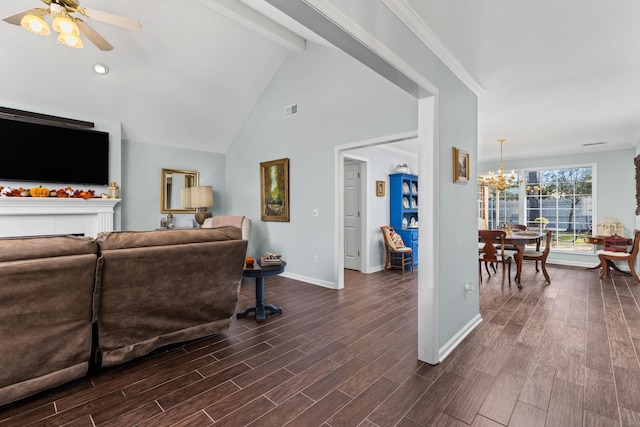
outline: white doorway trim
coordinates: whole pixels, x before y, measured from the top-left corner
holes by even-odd
[[[432,190],[427,197],[427,203],[419,204],[419,216],[428,220],[425,227],[420,221],[419,254],[418,285],[418,337],[419,359],[428,363],[434,364],[439,362],[438,350],[439,346],[439,279],[437,251],[439,240],[437,232],[439,225],[436,206],[440,197],[437,160],[438,156],[439,133],[438,126],[439,96],[438,88],[428,78],[405,61],[374,36],[366,31],[347,16],[329,0],[304,0],[304,3],[328,20],[398,72],[390,75],[384,67],[376,66],[373,61],[367,65],[414,96],[418,102],[418,125],[417,136],[419,147],[419,182],[427,184],[423,188]],[[334,202],[335,210],[334,217],[335,265],[334,279],[338,289],[344,288],[344,269],[343,190],[344,175],[343,170],[344,152],[351,148],[361,147],[381,144],[394,137],[384,137],[377,140],[364,141],[335,147],[334,158],[335,175],[334,192],[336,198]],[[349,53],[355,58],[356,47]],[[412,139],[416,138],[416,133],[412,132]],[[342,48],[348,54],[350,50]],[[428,266],[436,267],[431,270]]]
[[[334,148],[334,166],[336,171],[334,184],[335,206],[334,220],[336,225],[334,239],[336,243],[334,264],[336,268],[333,277],[338,289],[344,289],[344,159],[349,156],[348,151],[358,148],[370,147],[412,139],[418,139],[418,165],[419,189],[426,189],[427,201],[419,204],[419,217],[428,220],[420,222],[418,263],[422,267],[417,269],[418,277],[418,359],[427,363],[436,364],[440,362],[439,339],[438,260],[437,252],[438,235],[437,231],[438,221],[436,205],[439,182],[438,178],[439,168],[437,162],[438,155],[437,142],[437,109],[438,98],[437,94],[431,97],[418,99],[418,131],[409,132],[341,145]],[[366,235],[368,228],[367,223],[363,223],[364,230]],[[364,181],[364,187],[371,187]],[[366,242],[365,247],[370,246]]]
[[[436,364],[440,362],[443,356],[440,350],[439,277],[439,229],[438,200],[440,196],[439,163],[438,124],[439,98],[437,93],[434,97],[418,99],[418,163],[419,167],[418,184],[421,194],[421,202],[418,207],[418,213],[420,220],[419,232],[418,305],[418,359],[427,363]],[[424,203],[424,190],[428,194],[427,203]]]
[[[335,187],[335,221],[336,225],[334,238],[336,243],[335,258],[335,264],[336,268],[334,279],[338,289],[344,289],[344,162],[345,158],[363,161],[368,166],[368,159],[348,153],[349,150],[374,146],[413,139],[418,135],[415,131],[402,134],[394,135],[346,144],[334,147],[334,163],[336,172]],[[366,259],[366,266],[368,266],[369,258],[368,244],[366,242],[366,231],[368,227],[367,203],[362,203],[363,219],[362,223],[363,227],[363,249],[366,254],[361,258]],[[364,198],[368,201],[369,195],[369,187],[365,184],[362,193]],[[365,166],[365,172],[362,182],[367,182],[368,176],[368,167]],[[366,267],[361,271],[366,271]]]

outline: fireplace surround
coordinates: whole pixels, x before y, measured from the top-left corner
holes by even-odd
[[[0,197],[0,237],[32,236],[43,235],[69,234],[82,235],[95,238],[100,231],[114,231],[114,209],[121,199],[102,199],[94,198],[90,199],[45,197],[41,198],[29,197]]]

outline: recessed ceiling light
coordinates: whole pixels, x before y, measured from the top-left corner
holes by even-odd
[[[109,71],[108,65],[100,63],[97,63],[92,66],[94,72],[101,75],[106,75]]]
[[[589,146],[602,145],[606,144],[606,142],[604,141],[600,141],[602,142],[585,143],[581,145],[585,147]]]

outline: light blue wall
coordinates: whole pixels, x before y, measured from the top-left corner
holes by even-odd
[[[219,201],[226,191],[224,155],[220,154],[127,141],[123,141],[122,145],[123,163],[123,184],[121,192],[122,229],[131,230],[152,230],[160,226],[160,219],[167,215],[160,212],[161,169],[163,168],[199,171],[199,184],[204,185],[212,185],[214,190],[214,206],[210,211],[215,215],[220,215],[222,211]],[[193,225],[194,214],[174,214],[176,227],[189,227]]]
[[[423,230],[424,214],[420,219],[422,237],[435,240],[436,246],[433,253],[426,252],[421,245],[421,253],[435,260],[436,283],[425,283],[422,278],[419,286],[426,291],[431,286],[437,287],[438,337],[441,350],[456,344],[451,342],[460,333],[464,333],[479,313],[478,294],[465,295],[464,286],[469,282],[474,289],[478,290],[476,202],[477,184],[473,179],[467,185],[453,184],[452,146],[464,150],[470,154],[471,164],[470,176],[476,176],[475,160],[477,156],[477,97],[412,33],[386,7],[382,2],[366,0],[331,0],[351,17],[355,17],[358,24],[382,42],[400,58],[437,88],[436,159],[434,163],[435,171],[420,171],[421,176],[434,179],[435,229],[432,235],[426,235]],[[424,202],[424,183],[421,183],[421,206]],[[421,158],[421,166],[428,162]],[[421,325],[427,329],[432,325]]]
[[[581,165],[596,165],[596,186],[594,190],[594,225],[610,213],[625,225],[625,235],[630,236],[635,226],[635,176],[633,160],[634,154],[634,149],[623,150],[609,151],[562,156],[532,158],[508,161],[504,162],[505,170],[529,168],[554,167],[563,167]],[[552,252],[549,257],[549,261],[575,265],[593,265],[599,262],[595,254],[568,254]],[[481,174],[491,170],[495,171],[500,166],[496,161],[480,165]]]
[[[288,274],[333,286],[335,241],[334,204],[334,146],[417,130],[417,100],[344,54],[328,48],[308,44],[307,51],[285,63],[263,96],[227,153],[226,166],[230,209],[245,213],[255,219],[250,251],[259,254],[268,250],[283,253],[288,259]],[[448,342],[479,314],[477,293],[465,299],[464,286],[467,282],[478,284],[475,207],[476,185],[473,180],[467,185],[452,184],[452,147],[456,146],[471,153],[473,177],[477,172],[473,161],[477,152],[477,98],[437,58],[386,9],[377,2],[360,2],[362,7],[376,7],[377,24],[366,29],[385,40],[404,60],[429,79],[438,90],[435,170],[423,171],[425,178],[435,182],[436,194],[432,194],[436,218],[436,234],[448,238],[433,239],[436,243],[435,253],[426,254],[437,262],[436,304],[439,308],[439,341],[441,346]],[[288,156],[291,161],[291,223],[263,222],[259,220],[259,163]],[[298,102],[300,114],[287,119],[283,118],[284,107]],[[311,217],[313,208],[320,209],[320,217]],[[319,255],[319,263],[313,263],[314,253]],[[425,156],[434,156],[430,151],[425,151]]]
[[[226,172],[227,192],[224,209],[249,216],[253,222],[253,231],[249,249],[250,253],[259,256],[267,251],[280,253],[288,259],[287,271],[310,281],[331,285],[334,279],[334,239],[335,183],[334,146],[415,130],[417,125],[417,103],[414,98],[340,51],[308,43],[306,52],[290,58],[283,66],[263,95],[226,154]],[[259,163],[286,157],[290,159],[290,222],[264,222],[260,220]],[[284,118],[284,108],[294,103],[298,103],[298,114],[288,118]],[[319,217],[312,216],[312,209],[319,209]],[[319,263],[314,263],[314,255],[318,255]]]

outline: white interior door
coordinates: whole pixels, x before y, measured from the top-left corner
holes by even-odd
[[[361,260],[360,256],[361,250],[361,219],[360,172],[360,163],[352,161],[345,161],[344,168],[344,267],[348,269],[361,270]]]

